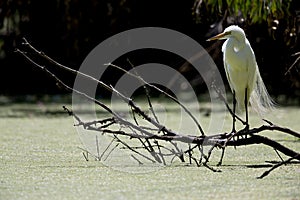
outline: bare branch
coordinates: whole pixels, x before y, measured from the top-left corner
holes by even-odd
[[[221,165],[226,147],[231,146],[238,146],[256,144],[262,144],[270,147],[284,154],[290,158],[274,166],[259,177],[257,178],[262,178],[266,176],[273,170],[284,164],[288,163],[294,159],[300,160],[299,153],[267,137],[258,135],[265,131],[276,131],[300,138],[300,133],[285,127],[278,126],[267,120],[263,120],[268,124],[255,128],[238,130],[237,136],[245,136],[234,140],[231,133],[219,133],[212,135],[206,136],[197,120],[181,102],[172,96],[153,85],[148,83],[141,77],[137,74],[131,73],[113,64],[106,64],[126,73],[140,81],[147,87],[152,88],[162,93],[181,106],[197,126],[200,131],[201,135],[197,136],[175,132],[169,129],[163,124],[161,124],[155,114],[147,88],[145,88],[149,106],[154,117],[151,117],[145,112],[130,98],[121,93],[111,86],[88,75],[65,66],[57,62],[42,52],[36,49],[24,38],[24,45],[32,51],[43,58],[48,62],[58,67],[96,82],[101,86],[111,92],[115,93],[121,99],[131,108],[133,116],[133,122],[121,116],[112,110],[102,102],[88,95],[69,86],[62,80],[44,66],[36,62],[23,51],[17,49],[16,52],[20,54],[36,67],[42,70],[57,82],[61,86],[68,91],[80,95],[104,109],[109,116],[101,120],[94,120],[86,122],[82,121],[80,117],[65,106],[62,108],[78,122],[74,126],[80,126],[87,130],[96,131],[101,134],[108,135],[113,138],[103,152],[100,152],[98,140],[98,135],[96,135],[96,155],[91,154],[97,159],[101,160],[105,154],[107,159],[116,148],[125,149],[129,150],[133,153],[132,158],[137,161],[139,165],[143,164],[138,158],[143,158],[154,163],[168,164],[166,158],[172,156],[171,163],[176,156],[184,163],[184,156],[188,156],[190,163],[194,162],[198,166],[202,165],[215,172],[221,171],[208,165],[209,159],[216,147],[221,147],[222,153],[218,166]],[[223,100],[232,117],[237,118],[241,123],[246,124],[243,120],[234,114],[228,105],[221,93],[216,89],[220,99]],[[126,139],[134,139],[139,142],[137,146],[128,144]],[[183,150],[178,147],[179,143],[187,144],[187,148]],[[139,125],[138,121],[139,117],[147,123],[147,125]],[[88,151],[84,150],[83,154],[86,160],[88,160]],[[204,152],[204,146],[210,146],[206,156]],[[165,144],[171,145],[171,147],[166,145]],[[115,130],[117,126],[119,129]]]

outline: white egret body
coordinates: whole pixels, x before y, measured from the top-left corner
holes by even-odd
[[[233,25],[226,28],[223,33],[217,35],[207,40],[209,41],[219,39],[226,39],[222,47],[224,67],[225,69],[227,78],[231,89],[234,95],[234,101],[236,100],[239,110],[242,111],[246,110],[246,121],[248,124],[248,117],[247,108],[249,101],[255,111],[261,114],[273,107],[273,103],[266,89],[262,79],[260,75],[255,56],[250,44],[245,35],[244,31],[238,26]],[[234,106],[234,112],[235,110],[235,104]]]

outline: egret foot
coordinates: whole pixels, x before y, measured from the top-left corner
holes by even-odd
[[[236,134],[237,132],[235,128],[232,128],[231,132],[229,133],[232,134]]]
[[[245,135],[245,139],[247,139],[247,133],[249,130],[249,125],[250,124],[246,123],[245,128],[241,130],[241,132],[240,133]]]

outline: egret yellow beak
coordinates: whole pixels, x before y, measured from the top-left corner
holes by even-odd
[[[231,34],[230,32],[224,32],[222,33],[221,33],[217,35],[206,40],[206,41],[210,41],[220,39],[226,39],[224,37]]]

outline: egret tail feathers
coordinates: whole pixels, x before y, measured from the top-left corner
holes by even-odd
[[[269,111],[271,111],[275,109],[275,104],[274,102],[268,93],[267,89],[266,88],[260,75],[258,73],[258,77],[257,77],[255,86],[253,91],[251,94],[250,98],[250,102],[252,109],[256,112],[261,116],[262,116],[268,112]]]

